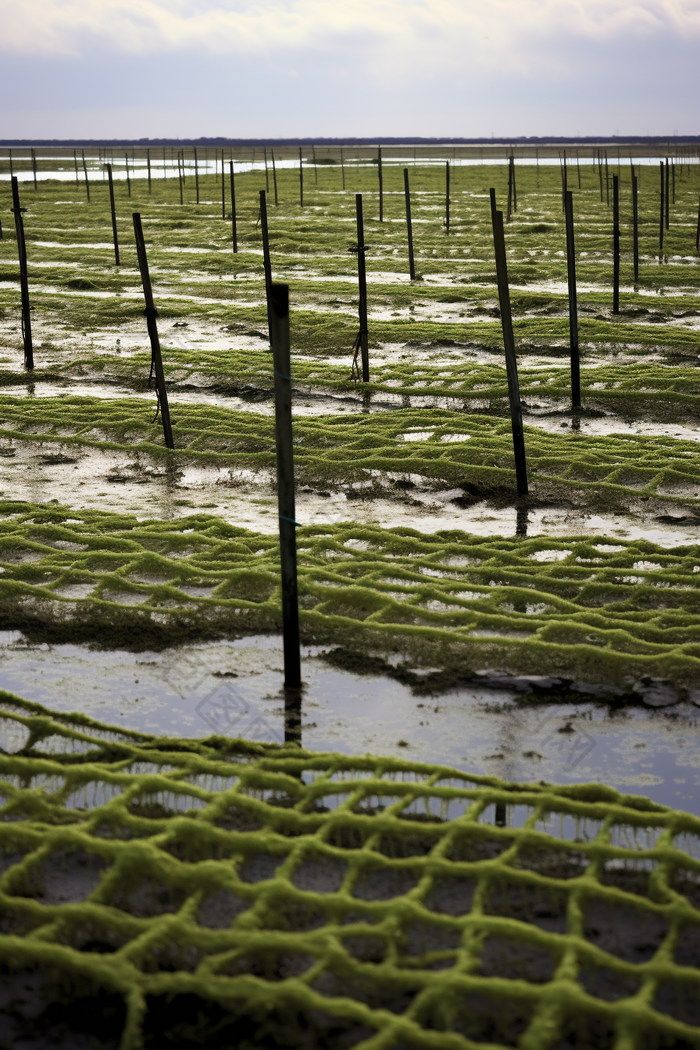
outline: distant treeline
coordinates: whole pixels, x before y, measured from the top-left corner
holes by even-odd
[[[575,137],[553,136],[461,138],[399,137],[359,137],[250,138],[205,137],[197,138],[84,139],[14,139],[0,140],[0,147],[108,147],[127,146],[258,147],[311,146],[440,145],[584,145],[603,144],[652,146],[682,144],[700,144],[700,135],[646,136],[624,135]]]

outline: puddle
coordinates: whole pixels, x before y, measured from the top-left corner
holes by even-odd
[[[303,650],[302,744],[309,748],[354,754],[375,753],[453,766],[461,770],[532,782],[543,780],[559,784],[596,781],[700,814],[700,710],[690,705],[677,706],[673,712],[631,708],[611,716],[604,707],[556,703],[529,708],[514,705],[514,694],[506,689],[463,688],[430,698],[413,696],[409,688],[384,677],[355,675],[332,668],[318,649]],[[279,742],[284,740],[281,639],[273,636],[185,646],[159,653],[100,652],[76,645],[27,645],[19,636],[6,633],[0,637],[0,687],[57,710],[81,712],[110,723],[152,733],[201,738],[213,733]]]

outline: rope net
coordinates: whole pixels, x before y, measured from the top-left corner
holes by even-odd
[[[632,1050],[700,1047],[700,819],[600,785],[517,784],[393,758],[345,756],[215,737],[202,741],[152,737],[49,711],[4,693],[0,696],[0,1046],[44,1046],[46,1034],[64,1047],[353,1047],[359,1050],[496,1047]]]

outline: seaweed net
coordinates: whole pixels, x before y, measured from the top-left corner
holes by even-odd
[[[434,688],[490,667],[520,674],[549,674],[562,681],[604,684],[615,695],[638,692],[644,678],[672,681],[678,698],[700,702],[700,550],[697,545],[666,549],[643,540],[613,542],[592,537],[483,538],[452,530],[425,536],[413,529],[388,529],[346,523],[297,529],[301,616],[304,641],[374,653],[390,674],[398,663],[417,686]],[[0,508],[0,626],[50,641],[87,640],[146,649],[186,638],[218,637],[280,629],[279,540],[242,529],[202,512],[174,522],[140,522],[127,515],[5,502]]]
[[[515,784],[391,758],[341,756],[221,738],[204,740],[160,739],[99,724],[83,716],[57,714],[4,693],[1,700],[0,809],[0,1029],[9,1045],[44,1046],[47,1031],[57,1046],[172,1047],[353,1047],[361,1049],[505,1047],[617,1050],[700,1047],[700,819],[600,785]]]

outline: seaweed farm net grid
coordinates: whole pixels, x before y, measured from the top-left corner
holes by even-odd
[[[515,784],[391,758],[351,757],[214,737],[201,742],[151,737],[56,713],[4,693],[1,700],[0,809],[0,956],[11,1001],[0,999],[9,1033],[29,1039],[48,1023],[126,1050],[143,1046],[354,1047],[363,1049],[496,1047],[626,1050],[700,1046],[700,819],[600,785]],[[102,1021],[87,1006],[99,1002]]]

